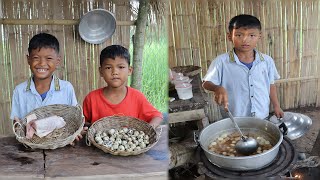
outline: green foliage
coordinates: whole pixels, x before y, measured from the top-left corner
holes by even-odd
[[[162,112],[167,112],[168,110],[168,59],[167,42],[168,41],[164,40],[159,42],[154,42],[150,44],[146,44],[144,51],[143,73],[142,84],[142,91],[148,99],[156,108]]]
[[[156,107],[159,111],[164,112],[168,112],[168,53],[168,42],[166,36],[158,38],[150,38],[149,39],[147,35],[144,51],[142,75],[142,91],[152,105]],[[132,47],[131,45],[130,50],[132,54]],[[129,79],[130,84],[131,79]],[[158,39],[157,41],[154,39]]]

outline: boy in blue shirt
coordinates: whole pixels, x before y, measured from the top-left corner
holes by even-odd
[[[55,104],[77,105],[77,101],[74,89],[71,83],[67,81],[61,80],[53,74],[59,64],[60,64],[61,58],[59,54],[59,43],[57,39],[53,35],[45,33],[40,33],[31,38],[29,43],[27,59],[32,75],[29,79],[22,83],[16,86],[13,92],[12,103],[12,109],[10,119],[21,119],[25,117],[29,112],[37,108],[48,105]]]
[[[214,100],[220,105],[223,105],[224,109],[229,111],[235,116],[242,116],[246,117],[251,116],[263,119],[267,118],[269,114],[269,106],[271,101],[276,117],[283,117],[283,112],[278,101],[275,83],[275,80],[280,78],[275,66],[273,59],[269,56],[260,52],[255,49],[257,44],[261,37],[261,23],[256,17],[249,15],[242,14],[234,17],[230,20],[228,38],[233,44],[234,48],[230,52],[220,55],[212,62],[204,79],[203,87],[207,90],[215,92]]]

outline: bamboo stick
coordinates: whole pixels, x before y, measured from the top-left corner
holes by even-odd
[[[317,1],[314,7],[316,7],[314,8],[318,10],[315,12],[316,16],[314,17],[317,17],[316,27],[320,29],[320,3]],[[317,60],[317,64],[316,69],[317,69],[316,73],[320,73],[319,71],[320,67],[319,55],[320,53],[320,41],[317,41],[316,49],[315,50],[318,57],[319,58],[315,58],[319,60]],[[320,103],[319,93],[317,93],[316,100],[316,107],[318,107]],[[320,79],[318,79],[317,84],[317,92],[320,92]]]
[[[292,78],[284,79],[276,80],[275,83],[278,84],[292,82],[303,81],[307,81],[312,80],[319,79],[319,77],[311,76],[307,76],[309,77],[302,77]]]
[[[9,25],[78,25],[80,22],[80,20],[74,20],[68,19],[70,20],[64,19],[9,19],[4,18],[0,19],[0,24]],[[121,26],[133,26],[137,23],[134,21],[116,21],[116,25]]]

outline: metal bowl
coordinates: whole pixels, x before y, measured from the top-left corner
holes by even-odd
[[[312,120],[307,116],[299,113],[288,112],[284,112],[284,117],[280,119],[278,119],[274,114],[270,119],[270,121],[276,124],[278,124],[282,122],[286,125],[288,129],[287,134],[286,136],[292,140],[294,140],[302,136],[308,131],[312,124]]]
[[[112,36],[115,31],[116,27],[116,20],[113,14],[110,12],[104,9],[95,9],[93,10],[88,12],[80,19],[79,28],[79,33],[82,39],[87,42],[90,43],[95,44],[99,44],[104,42],[109,38]]]

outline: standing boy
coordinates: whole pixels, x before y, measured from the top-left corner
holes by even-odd
[[[121,115],[129,116],[137,118],[147,122],[154,127],[157,127],[162,121],[162,114],[151,105],[143,94],[137,90],[127,86],[128,80],[128,76],[130,76],[133,70],[130,64],[130,55],[127,49],[119,45],[113,45],[107,47],[101,51],[100,58],[100,65],[99,69],[100,75],[106,82],[108,86],[90,92],[85,98],[83,104],[84,115],[87,123],[93,123],[97,120],[106,116]]]
[[[261,23],[256,17],[244,14],[233,17],[230,21],[229,28],[228,39],[232,42],[234,47],[230,52],[220,55],[212,62],[204,79],[203,87],[208,90],[214,92],[215,96],[215,100],[219,105],[223,105],[226,110],[229,109],[234,116],[251,116],[263,119],[268,117],[269,113],[269,106],[271,101],[276,117],[283,117],[283,112],[279,104],[276,91],[275,80],[280,78],[275,66],[273,59],[269,56],[262,53],[255,49],[257,44],[261,37]]]
[[[45,33],[40,33],[31,38],[29,43],[27,59],[32,75],[29,79],[22,83],[16,86],[13,92],[12,103],[12,109],[10,119],[21,119],[25,117],[29,112],[37,108],[48,105],[55,104],[77,105],[77,100],[75,94],[74,89],[71,83],[67,81],[61,80],[53,74],[59,64],[60,64],[61,58],[59,54],[59,43],[57,39],[53,35]]]

